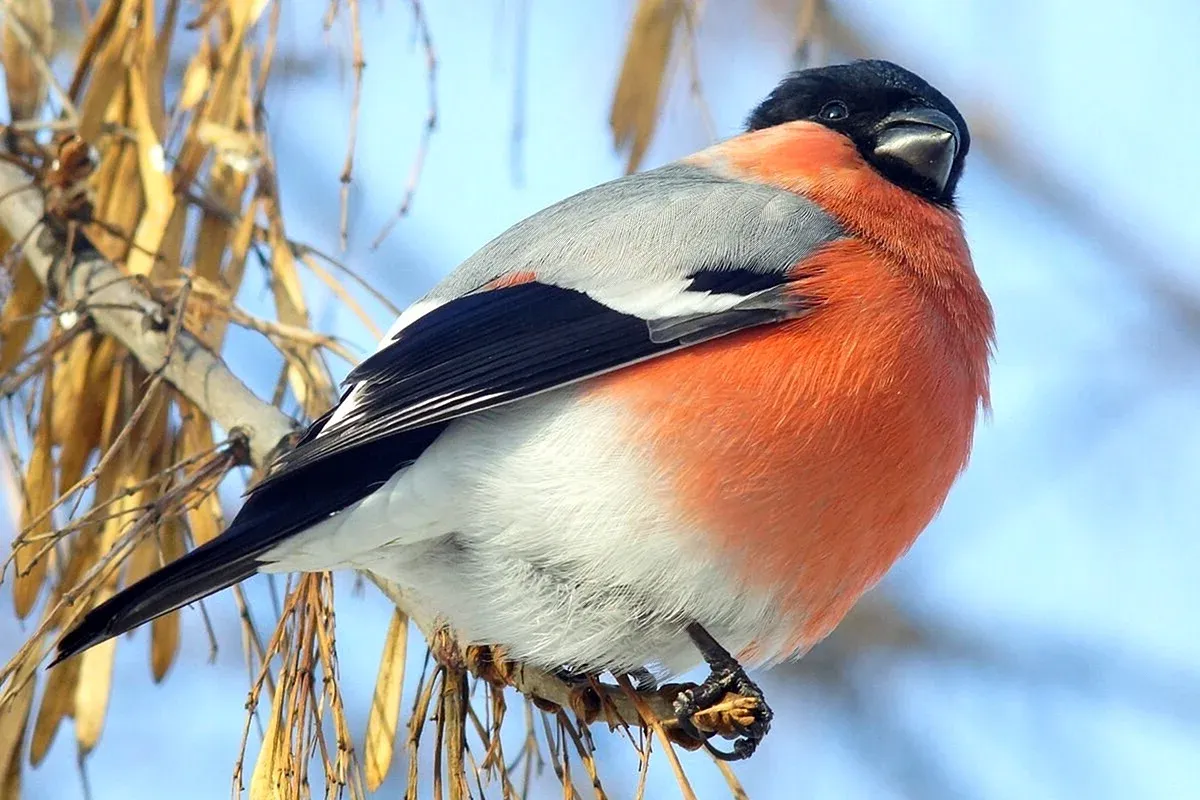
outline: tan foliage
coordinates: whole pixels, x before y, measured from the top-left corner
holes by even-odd
[[[47,211],[68,237],[86,235],[123,274],[161,300],[174,315],[158,324],[194,332],[211,347],[221,347],[229,323],[259,332],[280,351],[287,365],[289,389],[310,417],[328,406],[334,385],[323,360],[325,350],[347,354],[332,338],[313,333],[299,273],[314,264],[310,251],[286,239],[277,201],[278,183],[255,108],[270,71],[275,25],[261,26],[267,1],[210,4],[195,23],[201,43],[192,53],[179,53],[173,34],[182,25],[179,0],[156,6],[128,0],[104,0],[88,21],[70,84],[63,92],[60,129],[72,122],[84,149],[62,133],[47,147],[31,137],[21,140],[21,158],[47,195]],[[239,441],[216,431],[205,413],[166,384],[154,366],[136,363],[126,350],[71,309],[50,317],[44,283],[23,260],[7,259],[0,311],[0,407],[6,412],[5,441],[12,430],[31,444],[18,452],[23,503],[19,531],[4,570],[21,617],[41,609],[39,623],[0,674],[0,796],[8,798],[19,780],[23,742],[32,764],[42,761],[62,720],[72,718],[81,753],[101,743],[118,641],[110,641],[44,674],[36,669],[59,634],[79,615],[129,583],[218,534],[225,524],[215,489],[246,452]],[[38,0],[13,0],[2,40],[9,97],[20,118],[29,118],[46,102],[46,75],[38,58],[49,50],[49,23]],[[266,321],[247,312],[236,301],[252,246],[271,252],[277,317]],[[161,681],[180,650],[180,616],[175,612],[149,625],[149,675]],[[324,612],[329,601],[328,586],[320,597],[307,589],[289,599],[300,615]],[[352,783],[353,750],[346,735],[331,763]],[[166,79],[169,61],[186,58],[183,85],[177,92]],[[332,660],[332,639],[322,642],[310,627],[308,647]],[[353,300],[339,279],[318,263],[320,280]],[[66,170],[91,146],[98,161]],[[346,728],[340,707],[311,713],[333,715],[334,727]]]
[[[0,38],[0,61],[4,66],[6,88],[13,122],[19,122],[34,119],[46,100],[48,91],[46,63],[53,49],[54,33],[54,10],[51,0],[8,0],[5,5],[2,40]]]

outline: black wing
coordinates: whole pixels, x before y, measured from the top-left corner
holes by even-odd
[[[721,294],[737,294],[739,287],[748,290],[743,302],[726,311],[650,320],[616,311],[582,292],[534,281],[468,295],[438,307],[399,332],[393,342],[363,362],[347,378],[349,411],[281,458],[263,485],[267,485],[341,452],[518,400],[737,330],[796,316],[806,304],[786,289],[785,277],[746,272],[731,272],[721,278]],[[706,272],[692,278],[707,284],[711,279]]]

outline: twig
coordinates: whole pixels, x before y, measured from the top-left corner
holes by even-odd
[[[347,0],[352,51],[352,63],[354,85],[348,125],[347,146],[343,167],[339,177],[340,185],[340,216],[339,231],[341,248],[344,252],[348,246],[349,193],[352,176],[360,111],[365,61],[361,30],[361,23],[358,0]],[[330,14],[336,13],[336,7],[331,5]]]
[[[634,689],[627,676],[619,676],[618,681],[621,690],[635,707],[644,724],[650,726],[656,736],[660,741],[674,773],[681,792],[681,796],[686,800],[697,800],[672,744],[664,729],[662,721],[663,716],[645,704],[641,697]]]
[[[418,148],[411,167],[404,194],[398,207],[392,218],[386,223],[371,245],[371,250],[376,250],[388,236],[399,220],[409,212],[423,170],[432,136],[437,124],[437,105],[436,76],[437,60],[430,32],[423,8],[420,0],[410,0],[413,11],[417,35],[420,39],[426,56],[427,98],[427,113]]]
[[[43,201],[40,191],[11,193],[0,205],[0,224],[17,240],[29,237],[23,255],[40,281],[57,289],[59,303],[91,317],[99,330],[114,337],[151,372],[161,365],[163,377],[225,430],[241,429],[246,435],[252,460],[260,466],[275,447],[296,429],[293,421],[279,410],[261,401],[221,360],[187,331],[181,331],[172,352],[170,346],[169,315],[163,305],[149,297],[85,242],[70,257],[71,264],[65,275],[56,274],[65,255],[59,240],[43,223]],[[0,194],[29,184],[29,178],[18,167],[0,162]]]

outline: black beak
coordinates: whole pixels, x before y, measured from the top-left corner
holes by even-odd
[[[952,172],[959,147],[960,131],[952,119],[942,112],[929,108],[917,108],[893,113],[883,119],[876,135],[873,151],[876,160],[883,167],[895,168],[909,173],[931,188],[938,197],[944,194]]]

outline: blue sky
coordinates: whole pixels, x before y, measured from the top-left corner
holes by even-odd
[[[963,187],[962,207],[978,270],[996,308],[999,334],[993,384],[994,416],[979,432],[974,460],[939,518],[884,584],[907,612],[938,631],[954,631],[990,655],[849,661],[862,715],[849,715],[824,686],[785,670],[765,678],[780,718],[764,752],[739,770],[755,798],[915,797],[909,747],[941,772],[924,797],[1200,797],[1194,754],[1200,742],[1200,584],[1195,489],[1200,470],[1200,326],[1148,291],[1146,276],[1166,275],[1200,298],[1200,222],[1194,185],[1200,162],[1194,142],[1198,114],[1200,5],[1180,0],[1079,5],[1060,2],[835,2],[889,56],[923,73],[953,98],[998,120],[1051,181],[1068,187],[1103,221],[1101,230],[1085,230],[1014,185],[981,152],[973,155]],[[426,2],[439,59],[439,125],[412,213],[375,253],[367,246],[401,196],[424,114],[423,55],[413,46],[408,4],[365,5],[367,67],[348,258],[399,304],[407,303],[493,235],[556,199],[619,174],[624,160],[612,152],[606,119],[632,2],[529,3],[524,89],[519,94],[519,2]],[[180,798],[225,796],[242,726],[245,683],[228,596],[209,605],[227,644],[211,667],[198,613],[185,618],[185,656],[162,687],[150,686],[143,634],[122,645],[105,739],[87,764],[94,798],[157,798],[166,785]],[[343,155],[350,82],[331,57],[328,75],[278,88],[269,113],[291,236],[336,249],[337,177]],[[728,135],[789,66],[791,31],[768,13],[727,0],[709,0],[699,52],[703,82],[720,136]],[[347,701],[360,734],[387,620],[385,603],[341,592],[339,632]],[[701,118],[679,74],[645,165],[661,164],[706,144]],[[79,798],[71,741],[62,731],[46,766],[29,776],[30,797]],[[285,12],[284,34],[301,49],[319,52],[321,3],[301,2]],[[246,335],[229,360],[264,391],[274,382],[264,346]],[[319,324],[368,349],[371,337],[349,314],[317,299]],[[695,773],[701,798],[722,796],[702,762]],[[670,776],[659,774],[650,797],[674,797]],[[1114,235],[1132,243],[1133,259],[1104,246]],[[525,135],[515,148],[511,131],[520,118]]]

